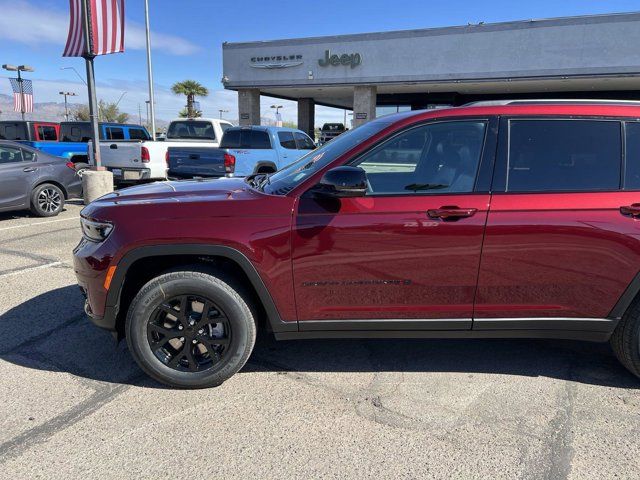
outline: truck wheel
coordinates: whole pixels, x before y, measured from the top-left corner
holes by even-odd
[[[640,298],[637,298],[627,310],[617,326],[610,340],[610,343],[615,354],[619,361],[631,372],[640,378]]]
[[[41,217],[57,216],[62,210],[64,206],[64,194],[58,186],[52,184],[46,183],[38,186],[33,190],[31,197],[31,212],[35,215]]]
[[[128,345],[133,357],[144,372],[160,382],[173,387],[190,388],[205,388],[219,385],[239,371],[246,362],[254,347],[256,335],[256,323],[249,307],[238,291],[220,279],[210,274],[193,271],[174,271],[155,278],[144,285],[129,307],[125,328]]]
[[[89,169],[89,165],[86,163],[77,162],[79,163],[75,163],[75,170],[78,177],[82,178],[83,173],[88,169]]]

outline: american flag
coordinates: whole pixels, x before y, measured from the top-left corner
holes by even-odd
[[[16,78],[9,78],[14,96],[14,111],[19,112],[33,112],[33,92],[32,81],[30,80],[21,79],[21,81]],[[20,87],[20,83],[22,83],[22,93]]]
[[[101,55],[124,52],[124,0],[86,0],[89,15],[90,25],[89,33],[91,49],[86,48],[84,36],[81,0],[70,0],[70,19],[68,36],[63,56],[68,57],[77,57],[87,53],[94,55]]]

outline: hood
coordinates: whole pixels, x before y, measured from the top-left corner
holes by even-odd
[[[115,205],[124,204],[197,202],[202,201],[238,199],[243,198],[253,198],[260,193],[252,189],[241,178],[220,178],[218,179],[207,179],[176,181],[166,181],[130,187],[102,196],[93,203],[104,206],[108,204]]]

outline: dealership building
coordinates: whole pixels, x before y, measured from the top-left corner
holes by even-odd
[[[315,104],[353,110],[353,124],[357,126],[382,114],[411,109],[435,108],[445,105],[459,105],[473,101],[512,98],[593,98],[640,99],[640,13],[618,14],[521,21],[414,30],[223,44],[223,85],[228,89],[237,91],[240,125],[260,124],[260,95],[298,101],[298,127],[312,134],[314,128]]]

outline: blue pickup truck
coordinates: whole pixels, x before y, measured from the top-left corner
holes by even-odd
[[[316,147],[312,139],[301,130],[279,127],[255,126],[233,127],[226,129],[218,148],[212,147],[191,147],[187,146],[169,147],[167,151],[168,177],[172,179],[187,179],[196,177],[211,178],[226,176],[244,177],[259,173],[272,173],[295,161]]]
[[[87,144],[91,135],[91,126],[89,122],[77,121],[56,123],[52,122],[28,121],[0,121],[0,140],[10,140],[22,143],[49,154],[64,158],[76,164],[76,171],[81,175],[82,171],[88,167]],[[111,123],[99,123],[100,140],[125,140],[138,141],[151,139],[148,131],[140,125]]]

